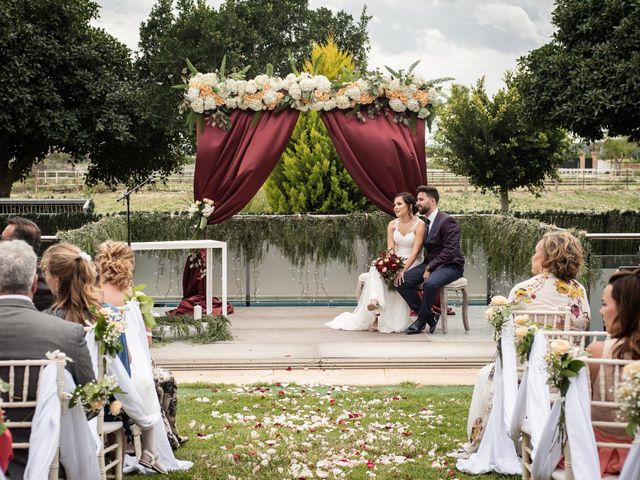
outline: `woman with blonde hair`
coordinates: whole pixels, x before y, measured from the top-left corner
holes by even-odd
[[[151,326],[143,317],[139,302],[133,294],[133,275],[135,263],[133,250],[126,243],[117,241],[106,241],[98,247],[95,258],[98,275],[98,282],[106,302],[124,310],[126,328],[125,333],[129,346],[132,381],[142,400],[147,414],[151,414],[162,420],[155,424],[156,444],[160,461],[170,470],[188,468],[188,464],[175,459],[168,436],[164,434],[167,422],[160,405],[154,380],[154,370],[149,349],[151,337]],[[166,432],[180,438],[170,427]]]
[[[76,246],[66,243],[59,243],[48,248],[42,257],[41,266],[47,284],[56,298],[51,307],[50,313],[63,319],[88,326],[92,325],[94,321],[91,311],[99,311],[103,306],[103,296],[101,291],[96,287],[97,273],[89,255],[82,251]],[[140,460],[140,464],[162,474],[168,473],[163,465],[159,462],[155,447],[154,432],[157,428],[153,425],[142,428],[141,440],[143,445],[143,454]],[[123,348],[118,355],[129,375],[131,375],[129,350],[126,336],[122,334],[121,339]],[[153,412],[144,412],[147,416]],[[136,418],[131,419],[137,423]]]
[[[587,347],[587,351],[595,358],[602,358],[632,360],[640,360],[640,268],[633,271],[618,271],[612,275],[602,294],[602,306],[600,310],[605,327],[611,338],[604,341],[594,342]],[[590,372],[593,400],[611,402],[615,400],[615,393],[613,389],[615,371],[613,367],[600,367],[596,365],[590,365]],[[625,448],[598,447],[601,476],[619,474],[630,450]],[[632,439],[621,429],[605,427],[594,427],[595,439],[602,442],[632,443]],[[616,412],[609,408],[592,405],[592,420],[616,422],[617,418]],[[601,390],[598,386],[601,382],[605,385],[603,399]]]
[[[569,310],[571,314],[571,321],[570,330],[583,331],[589,329],[590,317],[590,308],[585,288],[577,280],[584,262],[583,248],[577,238],[567,231],[561,230],[546,233],[536,245],[534,254],[531,260],[533,277],[518,284],[511,290],[508,302],[514,304],[516,310]],[[564,329],[564,325],[557,325],[556,329]]]

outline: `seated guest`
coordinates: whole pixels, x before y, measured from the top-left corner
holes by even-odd
[[[538,311],[551,310],[569,310],[571,314],[571,321],[570,330],[579,331],[584,331],[588,329],[590,320],[590,309],[585,288],[576,280],[583,265],[583,250],[578,240],[567,231],[556,231],[545,234],[536,246],[531,262],[534,276],[516,285],[509,294],[509,303],[515,304],[514,309]],[[563,322],[555,327],[561,331],[564,327]]]
[[[0,241],[0,360],[45,359],[47,352],[61,351],[74,360],[66,365],[76,384],[84,384],[95,380],[92,364],[85,340],[85,333],[83,327],[37,311],[32,301],[33,294],[37,287],[37,277],[36,273],[37,257],[31,246],[20,240]],[[14,461],[9,464],[8,473],[11,479],[22,479],[26,467],[28,452],[23,449],[14,449]],[[33,415],[33,411],[17,410],[6,408],[5,413],[7,419],[14,422],[29,421]],[[25,429],[12,429],[14,443],[29,442],[29,432]],[[29,388],[29,396],[35,398],[35,381]],[[0,368],[0,377],[8,381],[8,372]],[[23,377],[21,373],[15,376],[21,386]]]
[[[151,322],[144,321],[138,302],[129,302],[126,311],[131,314],[127,316],[126,336],[131,358],[131,377],[149,412],[159,411],[162,416],[170,445],[175,448],[180,445],[182,437],[178,436],[175,421],[175,411],[177,399],[177,386],[171,372],[165,370],[160,371],[152,366],[149,348],[151,341]],[[131,295],[135,260],[132,249],[125,242],[107,241],[99,246],[94,259],[98,273],[100,287],[104,295],[104,302],[119,307],[125,307],[127,297]],[[173,399],[164,396],[173,394]],[[154,381],[162,377],[162,382]],[[159,395],[163,401],[159,403]],[[158,396],[158,389],[162,390]]]
[[[20,217],[12,217],[7,220],[7,224],[1,235],[2,240],[22,240],[29,244],[38,256],[41,245],[41,232],[38,226],[30,220]],[[47,310],[51,305],[53,301],[53,296],[45,281],[41,270],[37,268],[38,278],[37,289],[33,297],[33,303],[39,311]]]
[[[97,310],[103,307],[102,293],[96,286],[97,272],[88,254],[73,245],[65,243],[59,243],[47,249],[42,258],[41,265],[46,281],[56,298],[51,308],[51,312],[55,315],[71,322],[83,325],[92,325],[94,321],[91,312],[92,307]],[[157,459],[154,438],[153,427],[142,429],[141,437],[143,454],[139,461],[141,465],[152,469],[159,473],[166,474],[166,470]],[[121,338],[123,348],[118,355],[130,375],[130,356],[126,336],[122,333]],[[154,412],[144,412],[149,414]]]
[[[587,351],[595,358],[602,358],[640,360],[640,269],[633,271],[620,271],[613,274],[602,294],[602,306],[600,310],[606,330],[613,338],[603,341],[594,342],[587,347]],[[613,390],[614,380],[614,368],[590,365],[593,401],[614,401],[616,395]],[[601,476],[619,474],[629,451],[625,448],[598,447],[600,460]],[[633,439],[627,435],[623,429],[603,427],[593,427],[597,441],[631,443]],[[592,420],[618,422],[616,411],[610,408],[592,405]],[[604,376],[604,399],[600,389],[601,375]]]
[[[588,328],[590,320],[590,309],[585,289],[576,279],[583,264],[583,250],[577,239],[567,231],[555,231],[545,234],[537,244],[531,261],[533,277],[517,284],[510,292],[508,302],[514,305],[514,310],[546,311],[568,309],[571,313],[571,321],[570,330],[583,331]],[[478,448],[483,436],[491,409],[493,393],[493,365],[489,364],[482,369],[476,383],[469,412],[467,429],[469,443],[464,446],[471,453]],[[556,323],[556,329],[564,329],[563,321]]]

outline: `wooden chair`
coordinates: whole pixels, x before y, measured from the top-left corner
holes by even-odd
[[[462,320],[465,331],[469,331],[470,330],[468,318],[468,295],[466,290],[468,283],[467,278],[462,277],[444,286],[440,290],[440,296],[441,314],[440,316],[441,326],[443,334],[447,334],[448,328],[447,322],[448,320],[448,292],[462,292]]]
[[[27,415],[29,410],[35,409],[38,390],[38,382],[40,375],[46,366],[53,364],[56,366],[56,377],[57,393],[61,403],[60,416],[62,414],[65,403],[64,394],[64,371],[67,357],[61,353],[52,359],[30,360],[6,360],[0,361],[0,372],[2,372],[2,378],[9,386],[8,392],[3,395],[3,409],[18,411],[23,410]],[[59,446],[60,440],[59,436],[51,439],[56,445],[56,453],[49,471],[49,478],[57,480],[60,468],[59,459]],[[32,429],[33,421],[13,421],[9,418],[5,423],[8,428],[14,432],[21,429]],[[13,443],[13,449],[29,449],[29,442]]]
[[[98,415],[97,424],[98,434],[100,442],[100,450],[98,456],[98,463],[101,479],[115,478],[117,480],[122,480],[123,476],[124,447],[125,439],[124,430],[122,422],[116,421],[104,421],[104,409],[102,409]],[[100,356],[98,363],[98,381],[103,381],[106,368],[106,360],[105,356]],[[108,473],[113,470],[112,474]]]

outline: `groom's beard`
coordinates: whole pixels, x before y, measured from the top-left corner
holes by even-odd
[[[419,205],[418,209],[420,214],[424,215],[428,215],[429,211],[429,209],[424,207],[420,207]]]

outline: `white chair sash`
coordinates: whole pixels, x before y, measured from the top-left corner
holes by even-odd
[[[532,450],[532,459],[535,455],[535,450],[537,446],[550,411],[550,401],[547,383],[548,376],[545,357],[547,350],[547,341],[540,331],[534,338],[527,367],[521,382],[515,409],[512,418],[510,437],[517,441],[519,437],[524,422],[526,422],[530,431]]]
[[[153,368],[142,314],[137,301],[133,300],[127,303],[125,307],[125,333],[129,350],[130,358],[131,377],[130,382],[134,388],[144,411],[150,414],[153,419],[153,430],[156,452],[162,465],[169,470],[189,470],[194,463],[176,459],[167,436],[161,415],[161,411],[153,377]],[[143,473],[155,473],[139,465],[135,459],[130,459],[125,464],[124,469],[125,473],[136,471]]]
[[[122,394],[118,393],[114,395],[117,399],[121,401],[123,408],[127,414],[136,424],[142,428],[149,428],[158,420],[162,422],[160,415],[147,415],[145,407],[124,366],[118,357],[107,357],[107,372],[111,375],[115,376],[117,384],[126,393]],[[96,377],[98,366],[98,354],[99,350],[93,331],[89,331],[85,337],[92,360]]]
[[[623,467],[620,475],[619,480],[636,480],[640,478],[640,430],[636,433],[634,441]]]
[[[522,470],[521,462],[517,455],[514,443],[508,436],[506,425],[510,425],[511,417],[515,403],[517,379],[515,369],[515,350],[513,346],[513,330],[511,327],[511,335],[502,336],[501,342],[503,358],[510,354],[513,354],[512,364],[508,367],[506,374],[503,370],[501,358],[497,357],[494,376],[495,388],[492,409],[487,423],[487,427],[477,452],[472,454],[468,459],[457,459],[456,468],[460,471],[471,474],[479,474],[491,472],[513,475],[521,474]],[[506,413],[508,396],[510,396],[511,412]],[[506,383],[510,392],[507,394],[505,387]],[[507,416],[510,424],[505,423]],[[511,366],[514,371],[510,372]]]
[[[583,480],[595,480],[600,479],[599,459],[591,421],[590,398],[587,382],[587,374],[583,367],[578,376],[570,379],[570,386],[565,397],[565,424],[571,455],[574,477]],[[562,401],[560,400],[554,404],[544,428],[538,446],[539,454],[533,460],[532,477],[541,480],[548,479],[556,468],[562,456],[560,439],[558,433]]]
[[[41,373],[38,382],[38,393],[36,401],[36,406],[29,439],[29,453],[24,476],[24,480],[41,480],[49,477],[49,471],[57,451],[61,419],[60,401],[57,390],[57,366],[52,364],[45,367]]]

